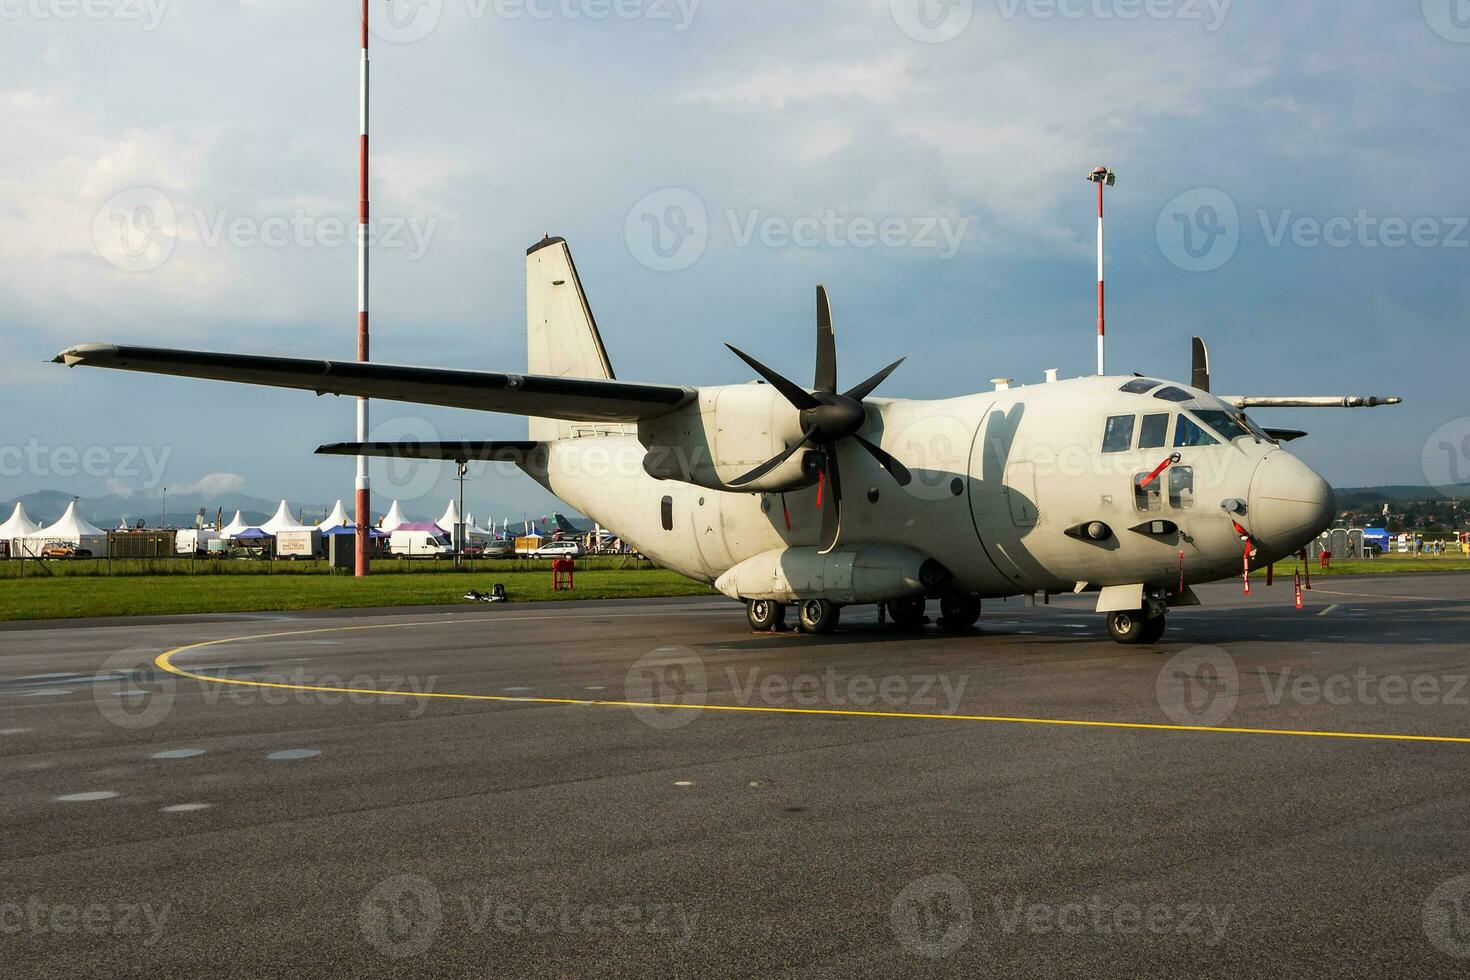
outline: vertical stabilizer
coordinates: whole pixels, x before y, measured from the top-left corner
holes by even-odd
[[[565,240],[559,237],[546,237],[528,250],[526,262],[526,282],[528,374],[612,380],[614,374]],[[571,437],[578,430],[592,428],[574,422],[534,418],[529,421],[530,439],[540,441]],[[604,422],[598,428],[609,428]]]

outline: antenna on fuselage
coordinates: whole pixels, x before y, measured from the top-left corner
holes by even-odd
[[[1088,174],[1087,180],[1097,185],[1097,302],[1098,306],[1097,325],[1097,375],[1105,375],[1105,363],[1104,348],[1105,340],[1104,283],[1103,187],[1115,185],[1115,173],[1107,166],[1098,166]]]

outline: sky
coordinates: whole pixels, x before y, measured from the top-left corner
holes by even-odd
[[[387,362],[524,371],[524,249],[547,233],[567,237],[619,377],[682,384],[744,383],[750,372],[723,348],[727,340],[796,378],[812,370],[814,282],[831,291],[842,376],[855,381],[903,354],[910,358],[884,386],[884,396],[942,397],[989,389],[989,379],[1091,374],[1095,357],[1094,165],[1117,171],[1107,198],[1108,369],[1188,379],[1190,335],[1208,338],[1218,393],[1402,394],[1402,407],[1354,411],[1258,411],[1258,421],[1311,430],[1293,449],[1338,486],[1469,480],[1470,185],[1458,169],[1470,156],[1470,2],[1441,0],[1391,4],[1146,0],[373,0],[373,358]],[[319,443],[353,438],[353,403],[304,393],[52,366],[45,361],[72,343],[110,342],[350,359],[356,350],[357,4],[264,0],[0,0],[0,427],[0,499],[43,489],[156,497],[164,484],[325,503],[352,494],[352,460],[311,455]],[[524,419],[375,402],[374,438],[525,438]],[[551,510],[552,498],[515,471],[485,470],[466,481],[469,510],[514,518]],[[453,464],[374,469],[375,492],[436,515],[453,492]]]

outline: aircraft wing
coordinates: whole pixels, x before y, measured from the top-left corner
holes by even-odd
[[[1285,408],[1290,407],[1316,407],[1339,408],[1372,407],[1401,404],[1402,400],[1399,396],[1256,396],[1222,395],[1220,400],[1241,409],[1261,407]]]
[[[93,344],[68,348],[52,360],[70,366],[99,367],[306,390],[321,394],[342,395],[578,421],[627,422],[660,417],[681,408],[697,397],[694,388],[620,381],[515,374],[344,361],[289,358],[143,347]]]

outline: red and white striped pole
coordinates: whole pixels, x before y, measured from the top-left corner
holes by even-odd
[[[369,0],[361,1],[360,126],[358,291],[357,361],[369,361],[368,250],[369,197],[368,192],[369,72]],[[355,525],[356,531],[355,576],[367,576],[370,570],[370,533],[371,489],[366,456],[359,455],[356,460],[355,503]],[[358,398],[356,404],[356,435],[360,443],[368,440],[369,418],[368,398]]]
[[[1104,245],[1103,222],[1103,185],[1112,186],[1115,182],[1115,174],[1106,166],[1096,167],[1089,175],[1088,180],[1097,184],[1097,302],[1098,306],[1097,323],[1097,372],[1099,376],[1105,375],[1104,345],[1105,341],[1104,290]]]

